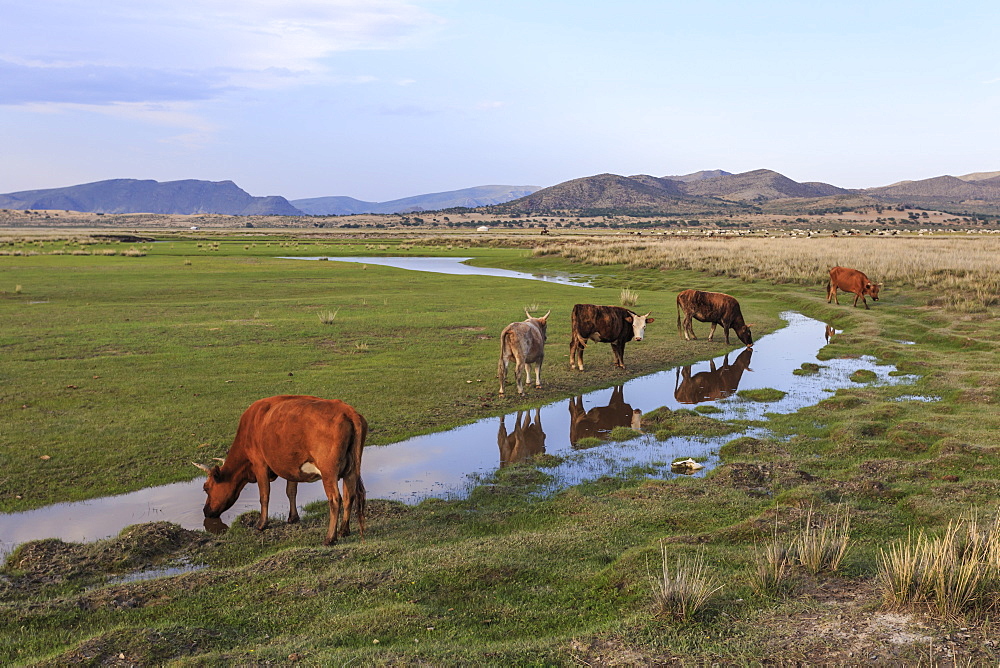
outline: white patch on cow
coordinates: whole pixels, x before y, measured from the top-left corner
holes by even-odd
[[[300,471],[304,474],[312,476],[321,477],[321,473],[319,469],[311,462],[305,462],[300,466]]]
[[[634,336],[634,340],[639,341],[643,340],[644,332],[649,314],[644,315],[634,315],[632,318],[632,324]]]

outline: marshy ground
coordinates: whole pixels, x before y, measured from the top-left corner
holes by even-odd
[[[985,527],[997,511],[1000,379],[992,270],[976,258],[994,253],[989,239],[962,239],[918,248],[914,256],[943,259],[918,281],[900,273],[871,311],[826,304],[822,281],[797,278],[798,262],[789,258],[787,275],[733,277],[722,265],[710,273],[667,265],[573,264],[556,254],[490,249],[485,260],[497,265],[595,272],[595,301],[614,303],[622,286],[638,290],[642,307],[670,315],[675,292],[692,285],[735,294],[763,330],[779,327],[778,312],[792,308],[841,329],[823,353],[829,358],[869,354],[918,379],[908,387],[872,384],[866,380],[796,414],[768,416],[769,437],[735,439],[721,449],[722,464],[703,479],[648,480],[643,472],[598,478],[539,498],[547,470],[537,462],[506,467],[464,499],[406,504],[372,500],[367,535],[322,548],[326,510],[312,508],[299,526],[273,522],[265,532],[254,531],[255,513],[246,513],[222,536],[154,522],[128,528],[114,539],[78,545],[49,540],[25,544],[10,557],[0,578],[0,661],[13,664],[202,665],[284,663],[459,664],[995,664],[996,567],[961,612],[945,614],[932,602],[889,604],[878,579],[882,551],[919,531],[939,536],[951,521],[976,513]],[[253,399],[287,390],[350,399],[380,432],[372,445],[512,410],[468,381],[469,370],[495,366],[495,341],[475,338],[518,317],[527,302],[567,313],[578,296],[567,285],[501,285],[474,278],[458,287],[434,276],[413,280],[379,268],[290,266],[272,260],[261,241],[221,239],[219,251],[184,241],[156,244],[143,256],[0,256],[0,307],[6,356],[0,393],[1,439],[0,506],[7,512],[185,478],[190,460],[224,454],[239,412]],[[811,573],[794,564],[780,595],[755,588],[755,553],[846,513],[850,516],[849,549],[835,572]],[[650,574],[659,572],[662,543],[670,556],[700,555],[722,587],[695,618],[682,622],[654,607]],[[684,342],[666,325],[627,351],[630,376],[722,353],[721,343]],[[554,354],[546,389],[528,399],[540,403],[620,381],[607,355],[594,352],[587,374],[571,373]],[[663,414],[663,430],[696,427],[710,416]],[[444,335],[451,358],[429,361],[425,349]],[[850,265],[854,242],[893,243],[862,239],[838,246],[839,264]],[[955,245],[970,258],[965,269],[948,249]],[[333,324],[323,324],[316,313],[339,309]],[[565,324],[549,341],[569,340]]]

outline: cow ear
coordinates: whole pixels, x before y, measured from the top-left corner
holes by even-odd
[[[625,321],[630,323],[633,322],[633,319],[631,315],[627,316],[626,315]]]

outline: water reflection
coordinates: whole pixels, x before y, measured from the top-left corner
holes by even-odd
[[[499,448],[500,467],[504,467],[510,464],[521,462],[544,452],[546,435],[543,430],[541,423],[540,408],[536,408],[533,422],[531,418],[531,411],[517,411],[514,421],[513,431],[508,433],[505,421],[507,416],[501,416],[497,439]]]
[[[613,390],[608,405],[591,407],[588,411],[584,405],[584,396],[578,396],[570,399],[569,404],[570,425],[569,432],[570,443],[575,449],[581,439],[590,438],[605,439],[615,427],[628,427],[637,431],[641,430],[641,419],[642,411],[634,408],[624,400],[624,385],[618,385]]]
[[[834,338],[837,332],[833,326],[829,324],[825,324],[825,339],[827,343],[830,343]]]
[[[718,438],[677,437],[658,442],[652,435],[583,450],[574,447],[585,435],[604,435],[614,426],[633,426],[635,418],[663,405],[673,409],[685,406],[677,396],[679,371],[671,369],[571,399],[569,411],[562,401],[514,414],[514,425],[502,418],[499,433],[496,416],[450,430],[418,436],[391,445],[365,448],[362,468],[369,498],[390,499],[413,503],[432,496],[447,498],[464,495],[478,480],[497,471],[499,445],[501,466],[540,451],[561,458],[561,463],[545,470],[553,476],[543,493],[638,467],[659,471],[656,477],[675,477],[666,463],[691,456],[706,467],[694,475],[702,476],[716,465],[718,448],[741,433]],[[219,530],[243,512],[260,510],[256,486],[248,486],[234,506],[221,517],[220,525],[205,525],[203,476],[188,481],[137,491],[129,494],[54,505],[20,513],[0,514],[0,556],[24,541],[53,537],[69,541],[93,540],[114,535],[126,526],[140,522],[171,521],[189,529]],[[739,381],[741,389],[775,388],[788,393],[777,402],[747,402],[732,395],[710,400],[723,411],[714,417],[766,420],[769,413],[791,413],[831,396],[838,389],[857,386],[849,376],[860,368],[875,372],[881,385],[911,382],[913,377],[890,377],[892,365],[880,365],[871,357],[825,360],[818,374],[794,375],[804,362],[814,362],[825,343],[824,324],[791,311],[781,314],[789,325],[759,340],[753,348],[753,368],[745,367]],[[322,484],[299,485],[298,506],[326,499]],[[731,365],[726,355],[701,363],[710,372],[740,365],[744,350]],[[745,434],[766,437],[766,431],[759,428]],[[697,377],[695,364],[684,377]],[[510,399],[511,412],[517,409],[517,399]]]
[[[733,395],[737,390],[744,371],[748,370],[753,351],[751,348],[746,348],[739,354],[734,363],[730,365],[728,353],[724,356],[722,365],[717,367],[713,359],[710,363],[710,369],[693,374],[691,365],[680,368],[676,371],[674,397],[681,404],[693,404],[722,399]]]

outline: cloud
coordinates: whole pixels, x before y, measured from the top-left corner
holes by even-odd
[[[5,12],[4,40],[0,45],[0,104],[21,104],[33,102],[70,102],[88,104],[174,100],[204,100],[234,88],[274,88],[344,81],[329,74],[330,58],[345,51],[405,48],[434,33],[443,21],[408,0],[148,0],[103,0],[98,6],[87,0],[47,0],[35,3],[17,3]]]

